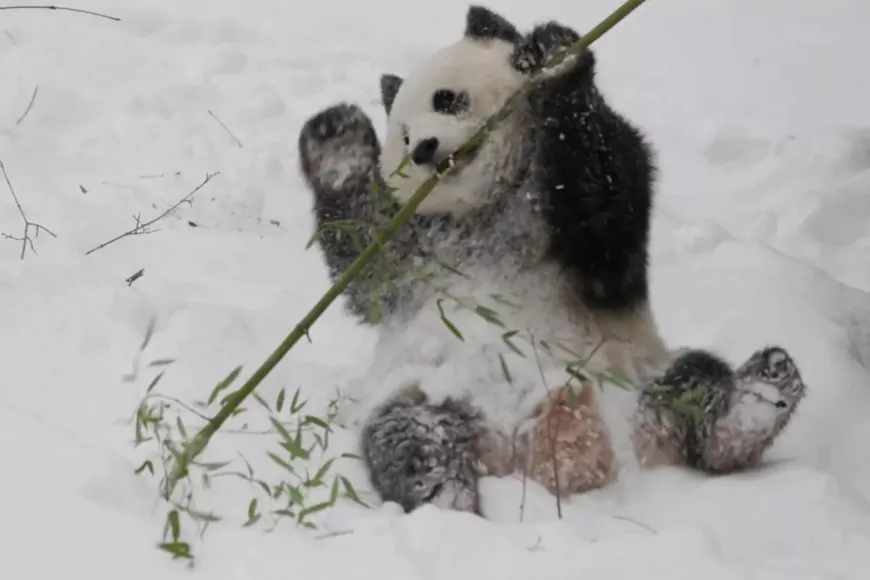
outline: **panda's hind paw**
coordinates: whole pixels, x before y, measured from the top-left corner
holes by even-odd
[[[773,392],[768,392],[766,397],[775,397],[770,401],[783,412],[793,410],[805,396],[807,388],[795,361],[787,350],[779,346],[769,345],[753,353],[742,366],[736,370],[736,377],[740,383],[746,385],[754,384],[756,389],[762,384],[773,388]]]

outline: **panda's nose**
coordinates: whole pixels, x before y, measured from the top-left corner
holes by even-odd
[[[432,162],[439,147],[439,140],[433,136],[422,140],[415,146],[410,157],[415,164],[420,165]]]

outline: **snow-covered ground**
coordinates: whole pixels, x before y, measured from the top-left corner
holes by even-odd
[[[305,117],[336,100],[355,100],[380,121],[376,78],[382,71],[405,72],[420,55],[459,36],[467,2],[226,0],[76,0],[74,5],[117,15],[122,22],[63,12],[0,10],[0,157],[28,218],[57,235],[41,232],[22,261],[19,242],[0,239],[0,448],[4,460],[0,488],[1,576],[18,579],[183,577],[191,572],[156,549],[167,509],[156,502],[157,480],[132,474],[143,458],[126,423],[154,372],[142,369],[138,381],[125,383],[150,320],[156,316],[155,332],[141,362],[174,356],[159,388],[185,402],[201,399],[238,363],[245,379],[327,288],[327,272],[317,250],[304,251],[312,231],[309,196],[297,174],[296,137]],[[755,473],[713,479],[678,470],[660,470],[566,502],[564,520],[557,520],[552,498],[530,484],[520,523],[521,483],[512,479],[484,481],[485,505],[493,521],[426,507],[406,517],[386,507],[368,510],[345,501],[324,516],[326,532],[304,533],[284,523],[273,532],[242,527],[251,493],[246,485],[202,492],[229,521],[213,524],[196,544],[196,577],[219,579],[317,578],[476,578],[855,579],[870,578],[870,140],[870,82],[865,80],[870,4],[863,0],[824,3],[807,0],[651,0],[597,44],[600,83],[614,104],[647,129],[659,152],[662,176],[653,233],[653,303],[665,337],[674,344],[714,347],[736,362],[766,341],[782,344],[794,354],[812,392],[769,456],[769,465]],[[353,324],[336,303],[257,391],[271,402],[280,390],[301,388],[319,410],[355,367],[368,361],[373,334]],[[619,4],[616,0],[494,0],[488,5],[524,27],[551,17],[582,29],[591,27]],[[262,457],[276,444],[272,437],[227,434],[216,439],[209,455]],[[180,209],[155,225],[159,232],[127,237],[87,256],[85,252],[167,209],[213,172],[220,172]],[[4,181],[0,181],[0,232],[20,237],[24,224]],[[346,460],[337,464],[363,495],[367,488],[359,468]]]

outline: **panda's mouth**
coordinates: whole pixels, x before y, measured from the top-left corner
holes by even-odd
[[[441,161],[434,169],[437,172],[446,173],[442,179],[449,180],[458,178],[464,170],[476,160],[481,148],[479,144],[468,150],[456,161],[452,155]]]

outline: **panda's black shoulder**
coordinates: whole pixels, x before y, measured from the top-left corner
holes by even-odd
[[[533,186],[542,193],[542,213],[550,230],[549,256],[567,271],[573,273],[583,300],[590,307],[609,310],[630,310],[648,301],[648,249],[653,198],[658,173],[654,148],[642,129],[609,105],[591,81],[588,90],[564,94],[557,88],[544,98],[564,101],[546,117],[538,120],[534,139]]]

